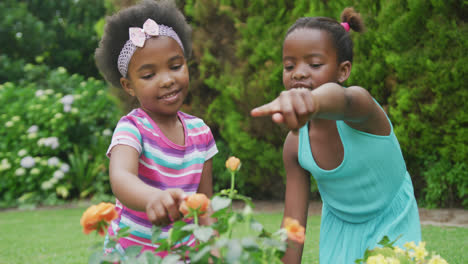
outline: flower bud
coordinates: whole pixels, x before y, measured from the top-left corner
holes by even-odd
[[[230,156],[226,162],[226,168],[232,172],[236,171],[240,169],[241,163],[239,159],[233,156]]]

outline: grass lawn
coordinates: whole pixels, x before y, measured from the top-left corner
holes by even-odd
[[[29,263],[62,263],[66,264],[77,263],[82,264],[87,262],[89,253],[88,248],[97,242],[103,241],[102,237],[94,235],[83,235],[79,221],[85,208],[70,208],[68,209],[45,209],[30,211],[14,211],[0,212],[0,264]],[[465,263],[468,258],[468,228],[437,227],[433,226],[423,226],[423,240],[427,242],[426,248],[430,251],[436,251],[451,264]],[[318,244],[320,220],[319,216],[311,216],[308,221],[306,245],[302,263],[318,263]],[[276,231],[282,218],[282,213],[263,214],[256,214],[255,218],[263,224],[268,231]],[[238,230],[240,235],[243,230]]]

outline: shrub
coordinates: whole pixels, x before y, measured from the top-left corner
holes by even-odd
[[[0,168],[3,178],[0,184],[0,208],[24,204],[35,204],[40,202],[45,204],[56,203],[61,199],[81,197],[88,197],[94,194],[105,194],[110,192],[108,181],[106,149],[110,141],[113,127],[120,116],[116,103],[108,94],[104,83],[92,78],[86,79],[76,74],[71,75],[62,67],[51,71],[47,67],[27,64],[24,69],[25,78],[16,83],[8,82],[0,85],[0,121],[3,125],[0,129]],[[29,79],[38,77],[37,82],[30,82]]]
[[[98,38],[95,26],[99,19],[105,16],[106,11],[103,0],[79,0],[46,1],[30,0],[21,1],[11,0],[1,0],[0,5],[0,44],[0,55],[7,55],[12,61],[23,60],[28,63],[43,62],[54,68],[61,66],[65,67],[71,72],[88,76],[98,77],[98,72],[94,62],[94,51],[98,44]],[[0,63],[0,83],[8,81],[15,81],[14,76],[6,73],[16,70]]]
[[[355,56],[352,75],[345,85],[359,85],[365,87],[383,106],[392,121],[411,175],[418,200],[424,206],[468,206],[468,196],[466,161],[468,157],[468,116],[464,110],[468,95],[466,87],[468,32],[465,15],[468,7],[463,1],[422,0],[362,1],[305,1],[299,0],[282,3],[275,1],[226,1],[203,0],[199,1],[185,1],[185,13],[194,26],[194,54],[190,108],[205,119],[215,131],[244,162],[244,169],[250,176],[246,183],[246,193],[257,198],[282,197],[283,172],[281,155],[282,143],[287,131],[271,123],[269,118],[250,118],[250,109],[274,99],[282,89],[281,47],[285,31],[298,18],[304,16],[327,16],[338,18],[344,7],[353,6],[362,14],[368,30],[363,35],[351,33],[355,43]]]

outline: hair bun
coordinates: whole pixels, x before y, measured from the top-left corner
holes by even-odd
[[[343,22],[347,22],[352,30],[358,32],[363,32],[365,28],[364,23],[361,17],[360,13],[356,12],[353,7],[347,7],[342,11],[341,16],[341,21]]]

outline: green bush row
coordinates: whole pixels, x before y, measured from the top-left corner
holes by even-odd
[[[70,74],[62,67],[50,71],[47,66],[25,64],[23,70],[24,78],[15,83],[7,82],[0,85],[0,138],[0,174],[3,178],[0,182],[0,207],[7,207],[34,204],[55,204],[67,199],[76,198],[87,198],[94,194],[105,195],[111,194],[108,180],[108,159],[104,156],[112,134],[112,130],[121,114],[114,99],[109,94],[105,83],[92,77],[87,79],[77,74]]]
[[[284,34],[289,26],[298,18],[304,16],[329,16],[337,18],[345,6],[354,6],[362,14],[368,30],[362,35],[351,33],[355,42],[355,57],[351,78],[345,85],[360,85],[368,89],[385,108],[392,121],[406,159],[408,169],[413,178],[416,194],[421,204],[427,206],[468,206],[467,130],[468,114],[465,103],[468,99],[468,92],[466,88],[468,35],[465,16],[468,6],[464,1],[421,0],[363,1],[271,1],[202,0],[198,1],[185,1],[185,13],[194,26],[194,49],[192,98],[189,102],[192,110],[203,116],[228,145],[230,150],[243,160],[246,186],[245,191],[253,197],[282,197],[283,172],[281,157],[282,141],[287,131],[273,124],[269,119],[251,118],[248,112],[253,108],[275,98],[283,88],[282,83],[281,47]]]

